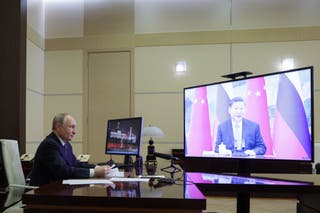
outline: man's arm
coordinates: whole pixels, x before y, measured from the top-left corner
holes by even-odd
[[[255,129],[255,148],[253,150],[256,154],[257,155],[264,155],[266,151],[266,147],[261,133],[259,125],[257,125]]]

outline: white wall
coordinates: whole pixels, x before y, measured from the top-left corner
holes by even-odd
[[[43,2],[38,0],[28,0],[27,9],[27,31],[26,52],[27,50],[26,57],[27,57],[26,62],[26,81],[26,88],[26,153],[34,153],[39,143],[43,139],[44,117],[44,51],[43,47],[44,39],[44,17]]]
[[[26,103],[26,153],[34,153],[37,147],[39,142],[43,139],[43,129],[44,117],[43,119],[44,111],[44,51],[38,47],[33,43],[27,39],[27,80]]]
[[[73,141],[73,149],[76,154],[82,153],[82,129],[83,123],[82,119],[83,111],[83,105],[82,101],[83,97],[83,52],[80,50],[72,50],[68,51],[46,51],[45,56],[45,89],[44,112],[44,135],[48,135],[51,131],[53,118],[57,113],[64,112],[71,113],[75,118],[77,122],[77,127],[76,131],[77,133]]]

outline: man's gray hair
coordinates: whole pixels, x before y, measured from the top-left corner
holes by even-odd
[[[65,123],[66,119],[66,117],[70,115],[69,113],[60,113],[56,115],[53,119],[52,126],[52,130],[55,130],[57,125],[57,124],[61,124],[63,125]]]

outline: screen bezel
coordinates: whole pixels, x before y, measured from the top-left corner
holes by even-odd
[[[273,163],[278,162],[294,162],[292,161],[299,162],[305,162],[310,163],[314,162],[314,83],[313,66],[308,66],[310,67],[306,67],[288,70],[275,72],[266,74],[258,75],[250,77],[234,79],[223,81],[207,84],[198,85],[184,88],[183,97],[184,113],[183,117],[184,121],[184,156],[189,163],[193,159],[202,158],[206,160],[206,161],[214,159],[225,159],[243,161],[255,161],[259,160],[264,162],[273,161]],[[311,129],[310,133],[311,141],[311,159],[283,159],[279,158],[275,159],[256,158],[230,157],[223,157],[221,156],[217,157],[197,156],[193,156],[187,155],[187,151],[186,148],[187,144],[186,133],[186,101],[185,103],[186,90],[202,87],[221,84],[232,82],[240,81],[242,80],[246,80],[274,75],[285,74],[285,73],[294,72],[302,70],[307,70],[310,69],[310,77],[311,83],[310,81],[311,93]]]
[[[115,155],[134,156],[140,156],[141,150],[142,139],[143,121],[143,117],[132,117],[128,118],[123,118],[115,119],[111,119],[107,121],[106,137],[105,144],[105,154],[111,155]],[[136,152],[122,151],[116,151],[108,150],[108,144],[111,143],[107,140],[110,138],[111,131],[108,129],[111,128],[111,125],[118,122],[123,123],[123,122],[132,123],[138,123],[139,125],[137,132],[136,138],[136,142],[138,143]]]

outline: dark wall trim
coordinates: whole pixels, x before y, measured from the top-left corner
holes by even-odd
[[[0,4],[0,22],[3,30],[0,34],[0,98],[1,102],[0,107],[0,138],[5,138],[18,140],[19,144],[20,153],[25,153],[26,129],[26,50],[26,32],[27,10],[27,0],[12,0],[8,1],[2,1]]]

